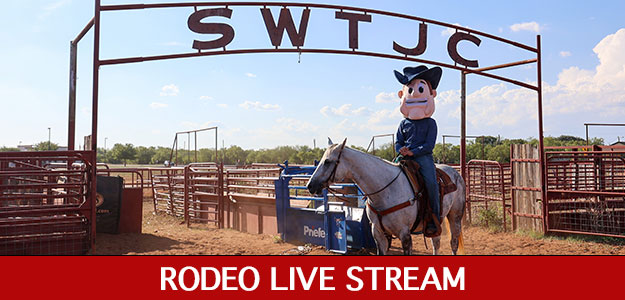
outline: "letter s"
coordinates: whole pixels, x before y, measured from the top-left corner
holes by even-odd
[[[357,286],[355,288],[352,284],[348,284],[347,283],[346,288],[351,291],[360,291],[363,287],[363,281],[359,278],[353,275],[353,271],[355,270],[359,272],[360,272],[364,271],[360,267],[356,266],[353,266],[349,268],[347,272],[347,276],[352,280],[356,282],[357,282]]]
[[[194,40],[193,44],[193,48],[199,50],[222,48],[228,45],[234,38],[235,34],[234,30],[230,25],[222,23],[202,23],[201,20],[207,17],[216,16],[225,17],[230,19],[232,14],[232,10],[227,8],[213,8],[209,9],[199,10],[190,15],[188,22],[188,26],[191,31],[202,34],[221,34],[222,36],[218,39],[211,41],[202,41]]]

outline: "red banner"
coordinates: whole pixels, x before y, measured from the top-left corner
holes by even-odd
[[[1,270],[0,281],[4,295],[19,295],[27,299],[54,296],[111,298],[116,297],[144,299],[148,298],[181,297],[201,298],[214,297],[290,297],[304,298],[335,297],[376,297],[429,296],[506,298],[511,297],[535,298],[550,295],[560,297],[570,296],[574,297],[612,295],[619,290],[622,283],[621,272],[625,266],[625,257],[579,257],[571,256],[523,257],[451,256],[375,257],[353,256],[302,256],[298,257],[266,256],[153,256],[145,257],[0,257]]]

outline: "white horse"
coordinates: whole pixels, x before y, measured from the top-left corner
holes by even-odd
[[[308,181],[307,188],[312,194],[318,194],[331,183],[351,180],[357,184],[364,193],[368,196],[367,215],[372,224],[372,233],[376,243],[378,255],[385,255],[390,247],[390,236],[398,237],[401,241],[404,255],[410,255],[412,251],[412,239],[410,230],[416,219],[419,205],[409,181],[398,165],[360,151],[345,146],[346,139],[341,145],[335,144],[329,139],[329,146],[312,176]],[[460,245],[460,252],[463,253],[462,236],[462,221],[465,205],[465,182],[456,170],[446,165],[436,165],[448,174],[457,187],[457,190],[444,196],[441,210],[443,218],[448,218],[451,235],[451,247],[453,254],[457,254]],[[371,207],[380,212],[402,204],[406,206],[384,215],[381,223],[380,216],[373,211]],[[434,255],[439,254],[440,242],[440,236],[431,239]],[[422,221],[415,231],[423,230]]]

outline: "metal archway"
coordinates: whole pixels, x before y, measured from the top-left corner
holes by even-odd
[[[261,2],[202,2],[143,4],[101,5],[101,0],[95,0],[94,17],[70,45],[70,92],[68,130],[68,150],[74,150],[75,130],[76,70],[76,56],[78,43],[93,26],[94,32],[91,150],[96,152],[97,142],[99,84],[99,70],[101,66],[181,58],[235,54],[280,53],[309,53],[354,55],[392,59],[434,65],[461,71],[461,155],[462,175],[465,176],[466,158],[465,154],[466,136],[466,74],[475,74],[517,85],[537,92],[538,120],[538,128],[541,174],[541,197],[546,200],[546,172],[544,160],[542,100],[541,55],[541,40],[538,34],[536,38],[536,46],[530,46],[476,30],[438,21],[398,13],[348,6],[307,3]],[[100,59],[100,46],[101,16],[102,12],[173,8],[188,7],[194,9],[187,21],[191,32],[222,35],[219,39],[208,41],[194,41],[193,46],[194,52],[138,57]],[[371,23],[373,14],[419,22],[419,41],[416,47],[408,48],[393,42],[393,53],[381,53],[358,50],[358,22]],[[225,23],[202,23],[204,19],[216,16],[230,18],[233,7],[259,7],[273,48],[253,49],[227,49],[235,34],[234,28]],[[305,48],[305,36],[311,9],[335,10],[335,19],[348,21],[349,39],[349,49],[319,49]],[[479,68],[478,61],[464,58],[457,52],[457,46],[460,41],[468,41],[479,47],[481,41],[479,37],[491,39],[530,52],[535,58]],[[419,57],[427,48],[427,24],[447,27],[456,31],[448,40],[447,49],[453,63],[428,60]],[[537,70],[537,84],[533,85],[521,81],[486,72],[498,69],[522,65],[536,62]],[[289,7],[303,8],[299,29],[295,27]],[[281,48],[282,36],[286,31],[293,47],[289,48]],[[281,7],[277,25],[273,15],[267,7]],[[95,196],[96,184],[94,179],[91,185],[92,195]],[[547,222],[543,222],[544,229],[547,233]],[[91,175],[95,178],[95,167]],[[94,154],[92,164],[96,163]],[[200,7],[210,7],[205,10]]]

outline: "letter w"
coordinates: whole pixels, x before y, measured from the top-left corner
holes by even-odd
[[[295,47],[300,47],[304,45],[304,42],[310,13],[310,9],[304,9],[302,15],[298,30],[296,30],[295,25],[290,12],[289,8],[282,8],[278,20],[278,24],[276,25],[270,9],[266,8],[261,8],[261,12],[272,44],[276,48],[280,46],[282,41],[284,31],[286,30],[292,45]]]

